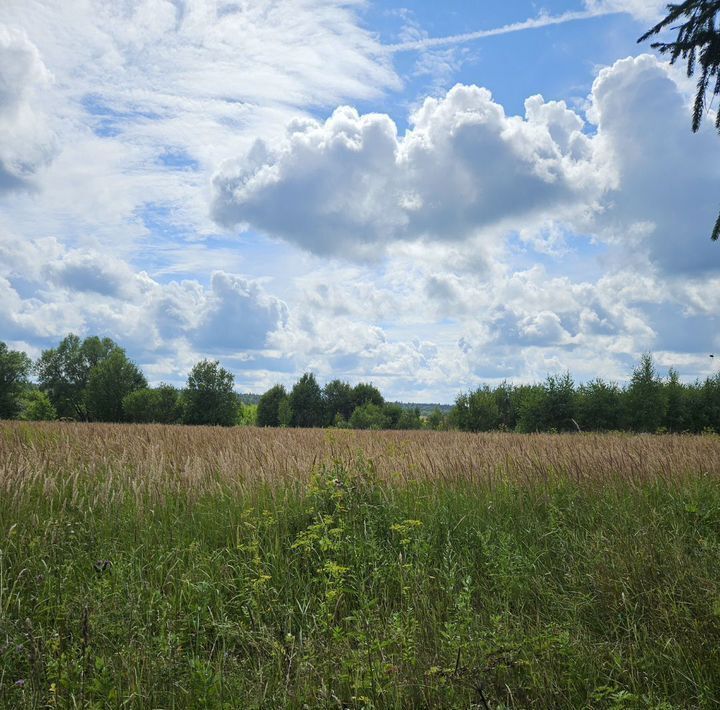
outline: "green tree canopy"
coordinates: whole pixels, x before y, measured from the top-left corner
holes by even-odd
[[[143,388],[129,393],[123,399],[123,408],[125,419],[130,422],[141,423],[155,423],[170,424],[178,422],[181,416],[181,410],[178,389],[167,384],[162,384],[156,388]]]
[[[432,430],[440,430],[446,426],[446,418],[442,411],[441,411],[439,407],[435,407],[432,412],[428,415],[427,420],[427,427]]]
[[[287,396],[286,388],[282,385],[275,385],[261,396],[257,406],[257,425],[261,427],[276,427],[280,426],[279,410],[280,404]]]
[[[357,429],[368,429],[379,430],[388,428],[389,423],[383,407],[372,402],[368,402],[354,409],[349,422],[351,427]]]
[[[419,407],[412,409],[403,409],[396,426],[397,429],[404,430],[417,430],[422,428],[422,424]]]
[[[324,385],[323,392],[324,417],[326,425],[330,425],[335,422],[338,414],[345,420],[349,419],[355,406],[353,394],[353,389],[349,383],[336,379]]]
[[[568,371],[560,375],[549,375],[544,384],[544,390],[545,394],[544,405],[545,428],[560,431],[571,431],[576,429],[576,417],[577,419],[575,388],[573,380]]]
[[[63,339],[57,347],[43,351],[35,366],[40,388],[47,393],[59,416],[82,420],[86,420],[88,416],[86,405],[85,392],[91,370],[119,347],[111,339],[92,336],[82,340],[72,333]]]
[[[486,386],[465,394],[460,394],[456,399],[453,415],[453,419],[460,430],[473,432],[489,431],[498,427],[500,423],[500,413],[495,394]]]
[[[622,426],[622,393],[615,383],[610,383],[598,378],[579,386],[577,398],[577,420],[582,430],[607,431],[619,430]]]
[[[110,354],[91,368],[84,394],[86,409],[88,418],[93,421],[112,422],[120,422],[124,420],[123,409],[123,398],[131,392],[147,387],[147,381],[137,365],[127,358],[123,348],[115,347]]]
[[[353,408],[361,406],[368,403],[371,403],[379,407],[383,406],[385,401],[378,388],[370,383],[361,382],[353,388]]]
[[[642,356],[640,361],[633,371],[629,387],[626,393],[628,424],[632,430],[642,432],[655,432],[663,425],[666,405],[662,382],[657,374],[652,356],[648,353]]]
[[[41,390],[32,388],[25,391],[21,398],[21,410],[19,418],[26,421],[51,421],[57,419],[57,413],[50,400],[47,394]]]
[[[280,400],[278,408],[278,418],[279,426],[284,427],[288,427],[292,426],[293,420],[293,412],[290,401],[290,399],[287,395]]]
[[[323,402],[321,389],[312,373],[305,373],[294,386],[289,396],[289,402],[292,413],[292,423],[298,427],[319,427],[323,425]]]
[[[220,365],[219,361],[210,361],[206,359],[197,363],[190,372],[183,398],[184,404],[183,420],[186,424],[231,426],[235,424],[237,415],[236,400],[234,389],[234,376]]]
[[[5,343],[0,341],[0,419],[11,419],[17,416],[21,408],[20,395],[27,384],[32,365],[27,355],[23,352],[10,350]]]
[[[645,33],[637,42],[643,42],[669,28],[678,31],[674,42],[653,42],[651,46],[663,54],[669,54],[671,64],[680,59],[686,61],[687,76],[692,77],[697,70],[699,75],[692,117],[692,131],[697,132],[700,127],[707,103],[707,94],[720,95],[720,0],[687,0],[683,2],[666,5],[668,13],[665,18]],[[711,239],[716,240],[720,237],[720,214],[712,231]],[[720,110],[716,114],[715,125],[720,132]]]

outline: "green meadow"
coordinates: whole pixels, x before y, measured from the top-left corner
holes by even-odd
[[[720,489],[717,478],[718,437],[646,437],[642,446],[702,448],[708,470],[686,471],[678,476],[592,472],[581,478],[554,467],[523,476],[493,449],[504,445],[503,435],[457,439],[498,460],[495,477],[435,476],[429,464],[389,477],[361,446],[379,432],[348,444],[347,454],[322,457],[316,432],[295,433],[296,441],[318,448],[316,463],[298,475],[235,480],[229,471],[172,472],[172,437],[221,437],[217,429],[5,424],[0,431],[0,705],[14,708],[710,708],[720,703]],[[540,436],[533,437],[538,446],[627,448],[630,467],[635,438]],[[152,481],[135,475],[143,449],[168,447],[167,471]],[[424,445],[429,458],[443,434],[395,442],[415,454]]]

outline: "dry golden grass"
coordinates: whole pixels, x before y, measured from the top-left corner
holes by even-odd
[[[0,490],[6,494],[17,494],[34,482],[50,493],[65,485],[75,490],[82,482],[91,482],[104,498],[130,489],[143,496],[175,491],[209,493],[220,488],[244,488],[259,483],[304,483],[316,465],[334,460],[349,463],[360,457],[372,463],[379,478],[400,483],[412,480],[465,481],[492,484],[505,481],[528,484],[559,476],[590,483],[621,479],[629,483],[702,474],[715,477],[720,473],[720,436],[596,434],[571,435],[471,434],[452,432],[368,432],[364,431],[193,427],[182,426],[4,422],[0,424]]]

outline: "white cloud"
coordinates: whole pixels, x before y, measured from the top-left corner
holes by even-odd
[[[593,86],[590,116],[598,126],[597,142],[611,159],[618,174],[618,188],[608,194],[604,212],[596,221],[595,228],[603,238],[635,250],[667,272],[716,271],[720,269],[720,252],[708,238],[720,204],[716,187],[720,182],[720,141],[708,120],[698,135],[691,134],[688,99],[675,80],[675,75],[668,67],[649,55],[617,61],[612,67],[601,70]]]
[[[211,292],[197,331],[192,335],[196,344],[235,352],[250,349],[261,349],[265,347],[268,334],[284,326],[288,319],[288,306],[278,299],[268,294],[258,282],[222,272],[215,272],[211,279]]]
[[[485,88],[457,85],[442,99],[428,98],[411,119],[412,128],[402,137],[390,117],[380,114],[359,115],[353,108],[339,108],[323,123],[308,121],[290,123],[284,142],[272,148],[260,140],[244,158],[226,164],[216,176],[213,215],[222,225],[245,224],[295,243],[315,253],[363,256],[376,255],[395,240],[431,239],[451,241],[466,240],[482,229],[519,229],[529,220],[536,221],[563,214],[580,204],[583,211],[592,207],[594,199],[613,181],[613,175],[594,150],[594,142],[583,133],[583,121],[562,102],[545,103],[539,95],[526,101],[526,117],[508,116]]]
[[[207,216],[208,174],[227,153],[244,151],[256,137],[269,137],[280,133],[288,120],[318,106],[333,106],[344,100],[369,100],[401,85],[373,34],[361,27],[356,13],[362,4],[346,0],[242,0],[132,0],[80,0],[76,2],[7,0],[1,9],[2,20],[11,28],[0,36],[0,51],[8,44],[13,57],[0,55],[0,96],[13,94],[14,112],[23,111],[22,121],[14,121],[6,139],[0,115],[0,160],[12,166],[12,179],[26,179],[47,156],[46,143],[38,140],[43,116],[51,116],[56,157],[50,169],[37,176],[35,194],[15,196],[0,216],[0,227],[36,234],[53,234],[67,243],[102,249],[110,247],[124,257],[136,251],[138,244],[170,226],[183,236],[210,236],[218,232]],[[45,80],[41,93],[31,89]]]
[[[338,108],[325,122],[307,121],[290,123],[284,140],[272,145],[259,141],[244,158],[226,163],[215,177],[214,217],[224,226],[243,225],[286,240],[317,254],[376,259],[390,244],[412,241],[463,242],[480,238],[494,242],[520,232],[524,241],[552,254],[572,233],[589,233],[634,255],[639,265],[648,260],[666,271],[718,270],[718,250],[707,238],[717,207],[715,190],[720,174],[717,137],[709,124],[696,136],[689,131],[687,97],[669,67],[648,55],[618,61],[600,72],[592,88],[587,117],[596,128],[595,134],[586,130],[584,117],[564,104],[533,96],[525,101],[525,117],[509,116],[484,88],[457,85],[441,99],[429,98],[411,117],[411,128],[401,136],[387,114],[360,115],[349,107]]]
[[[71,331],[106,334],[117,339],[137,353],[148,355],[173,349],[207,355],[263,351],[270,333],[287,325],[288,311],[285,303],[268,293],[259,281],[219,271],[212,274],[209,289],[195,280],[160,283],[122,260],[92,251],[69,249],[53,238],[20,241],[6,234],[0,238],[0,271],[0,321],[4,337],[33,342],[61,337]]]
[[[628,11],[624,8],[616,6],[621,3],[613,1],[607,2],[588,0],[585,11],[569,11],[555,16],[542,11],[538,16],[523,21],[507,24],[499,27],[440,37],[422,37],[406,39],[399,43],[385,46],[385,51],[392,53],[422,50],[439,47],[462,44],[488,38],[543,28],[567,23],[592,19],[603,15]],[[644,0],[636,0],[636,4],[640,6],[644,5]]]
[[[643,22],[652,23],[658,21],[665,13],[667,5],[667,0],[585,0],[585,5],[590,12],[603,13],[610,13],[619,12],[628,13],[638,20]]]
[[[29,187],[31,179],[42,165],[48,162],[52,154],[52,139],[42,113],[37,110],[35,99],[37,90],[48,82],[50,77],[37,48],[28,38],[25,32],[0,23],[0,192]]]

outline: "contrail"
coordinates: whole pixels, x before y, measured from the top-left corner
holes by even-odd
[[[485,38],[513,33],[531,29],[536,29],[576,21],[585,20],[615,14],[622,14],[622,11],[614,10],[587,10],[585,11],[572,11],[555,16],[545,15],[519,22],[505,25],[498,28],[442,37],[421,39],[419,40],[386,45],[383,48],[385,52],[392,54],[427,49],[442,46],[459,44]]]

